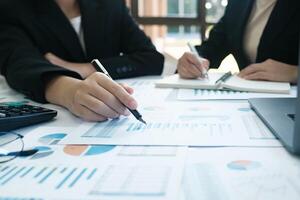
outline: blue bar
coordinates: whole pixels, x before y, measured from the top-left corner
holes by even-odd
[[[64,167],[66,168],[63,168],[60,172],[62,175],[66,170],[68,168]]]
[[[5,167],[1,169],[1,172],[6,171],[4,170],[9,169],[9,166],[5,166]]]
[[[157,126],[157,128],[160,128],[162,125],[160,122]]]
[[[74,180],[69,186],[69,188],[73,187],[83,175],[87,170],[87,168],[86,168],[81,171],[81,172]]]
[[[141,130],[142,126],[140,123],[138,126],[137,124],[137,129],[138,131]]]
[[[34,178],[38,178],[38,176],[39,176],[48,168],[46,167],[45,167],[37,173],[34,177]]]
[[[12,179],[15,177],[25,169],[27,167],[22,167],[22,168],[13,174],[0,184],[3,185],[5,185],[7,183]]]
[[[93,177],[97,170],[97,168],[95,168],[90,174],[87,178],[87,180],[89,180]]]
[[[72,175],[77,169],[78,168],[75,168],[62,180],[56,188],[56,189],[60,189],[64,184]]]
[[[24,177],[34,169],[34,167],[32,167],[29,169],[19,177],[23,178]]]
[[[0,180],[6,177],[7,176],[16,169],[18,168],[16,167],[15,167],[0,177]]]
[[[58,168],[55,168],[49,172],[46,176],[39,181],[39,184],[41,184],[45,182],[57,169]]]
[[[128,132],[132,131],[132,128],[134,124],[132,122],[127,129],[126,131]]]
[[[149,123],[146,127],[147,129],[151,129],[152,127],[152,123]]]
[[[135,126],[132,131],[134,131],[138,130],[139,124],[135,124]]]

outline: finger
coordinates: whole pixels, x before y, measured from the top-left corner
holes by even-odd
[[[190,79],[194,79],[199,77],[199,74],[193,74],[184,67],[183,67],[179,69],[178,72],[181,78]]]
[[[194,65],[186,60],[182,60],[180,66],[180,68],[179,68],[184,74],[186,76],[193,78],[197,78],[201,76],[202,74],[200,70]]]
[[[114,110],[109,107],[102,102],[100,101],[96,98],[87,94],[82,96],[82,100],[81,105],[85,106],[86,107],[90,110],[98,114],[107,118],[113,119],[116,118],[117,118],[121,115]]]
[[[202,68],[203,66],[206,70],[206,72],[209,68],[210,64],[209,60],[202,58],[200,58],[202,63]]]
[[[268,73],[264,72],[257,72],[244,76],[244,79],[251,80],[269,80],[270,78],[268,77]]]
[[[206,59],[200,58],[198,55],[190,53],[188,54],[187,55],[187,61],[192,64],[201,72],[203,72],[203,71],[208,69],[209,65],[209,61]]]
[[[47,53],[43,56],[47,59],[52,56],[50,55],[53,54],[49,52]]]
[[[72,111],[75,115],[87,121],[97,122],[98,121],[103,121],[107,120],[107,118],[98,114],[79,104],[77,105],[76,106],[76,110]]]
[[[130,87],[130,86],[125,83],[119,83],[131,96],[134,92],[134,89]]]
[[[186,68],[185,68],[189,73],[195,77],[197,77],[197,78],[201,76],[202,75],[202,71],[194,65],[192,64],[189,65],[188,64]]]
[[[54,54],[49,52],[50,53],[46,53],[44,57],[48,60],[52,61],[56,60],[60,60],[60,58],[59,58],[55,55]]]
[[[112,94],[100,85],[98,83],[94,83],[94,84],[90,86],[88,93],[96,98],[101,101],[112,109],[116,112],[121,115],[127,115],[128,113],[127,108]]]
[[[135,99],[126,92],[126,90],[118,84],[104,75],[100,73],[97,73],[98,79],[97,78],[97,83],[114,96],[123,104],[129,108],[134,110],[135,109],[136,109],[138,105]]]
[[[246,76],[251,75],[249,74],[255,73],[260,71],[264,71],[261,64],[253,64],[251,65],[250,65],[241,71],[238,75],[239,76],[243,78]]]

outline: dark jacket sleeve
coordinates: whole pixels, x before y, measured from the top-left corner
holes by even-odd
[[[196,48],[201,56],[209,60],[210,62],[210,66],[213,68],[218,68],[224,58],[229,54],[230,54],[230,50],[228,44],[227,36],[226,32],[227,32],[226,22],[227,18],[227,14],[226,14],[229,8],[227,6],[227,8],[224,15],[220,20],[212,29],[209,36],[209,39],[203,42],[202,46],[197,46]]]
[[[113,57],[101,60],[105,66],[109,66],[110,73],[113,78],[125,78],[138,76],[149,75],[159,75],[162,73],[164,62],[164,58],[155,48],[151,41],[139,27],[137,23],[133,19],[130,15],[127,8],[123,2],[122,5],[122,20],[120,29],[121,33],[121,49],[123,56]]]
[[[3,22],[3,17],[0,23],[0,60],[1,72],[6,78],[8,83],[11,87],[24,94],[30,98],[34,100],[42,103],[46,102],[45,95],[46,80],[49,76],[56,75],[65,75],[80,78],[79,74],[76,73],[51,64],[47,61],[43,57],[30,39],[22,28],[14,24],[13,20],[6,18]]]

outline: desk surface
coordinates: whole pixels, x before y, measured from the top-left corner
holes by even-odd
[[[177,166],[178,170],[174,175],[174,183],[180,178],[182,184],[172,188],[180,188],[178,193],[174,192],[173,196],[169,196],[160,198],[152,196],[127,196],[118,195],[106,199],[180,199],[184,200],[209,199],[276,199],[300,199],[300,159],[290,154],[282,147],[225,147],[195,148],[191,147],[186,149],[183,146],[177,159],[165,161]],[[29,144],[38,139],[39,130],[54,130],[63,133],[75,129],[85,123],[71,114],[63,108],[53,105],[42,105],[59,111],[56,120],[46,123],[18,130],[16,132],[23,134],[29,138]],[[10,89],[3,78],[1,76],[0,83],[0,97],[1,101],[28,101],[36,105],[22,95]],[[153,89],[150,95],[154,98],[149,98],[149,102],[158,105],[162,102],[176,102],[176,91],[170,90],[161,91]],[[241,103],[246,103],[246,101],[207,101],[207,103],[226,103],[227,105]],[[121,81],[132,83],[133,80],[154,80],[160,77],[143,77],[136,79],[127,79]],[[74,153],[71,146],[67,148],[62,146],[53,148],[56,151],[61,151]],[[143,89],[137,89],[135,96],[138,100],[143,99],[145,94]],[[132,157],[131,162],[148,162],[151,158],[143,158],[144,160]],[[181,166],[179,157],[186,156],[184,164],[184,170],[180,171]],[[42,161],[34,160],[35,167],[42,165]],[[65,158],[61,157],[60,161],[55,160],[54,162],[62,163]],[[1,192],[1,180],[1,171],[2,169],[0,164],[0,190]],[[82,168],[82,174],[89,170],[88,168]],[[48,195],[45,188],[45,199],[50,199]],[[14,166],[16,161],[12,161],[9,165]],[[26,165],[27,160],[23,159],[21,162]],[[18,188],[25,191],[31,188]],[[133,149],[127,149],[123,152],[129,152]],[[165,159],[158,159],[163,163]],[[165,151],[170,153],[170,148]],[[93,163],[93,158],[88,161]],[[187,102],[181,101],[180,103],[184,104]],[[43,138],[44,141],[50,138]],[[109,147],[105,150],[109,152]]]

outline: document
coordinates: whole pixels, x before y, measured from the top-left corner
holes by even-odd
[[[169,95],[172,91],[172,89],[167,89],[155,88],[155,82],[160,79],[161,79],[161,76],[145,76],[143,77],[134,78],[128,79],[122,79],[117,81],[120,83],[124,83],[128,85],[134,89],[133,97],[137,99],[139,102],[143,104],[149,102],[155,102],[159,104],[160,102],[164,102]]]
[[[300,197],[300,159],[289,155],[283,148],[231,148],[213,149],[191,149],[188,156],[183,185],[185,197],[186,200],[212,200],[210,199],[219,200],[254,200],[267,200],[265,199],[280,200],[284,199],[293,200],[298,200]]]
[[[260,81],[246,80],[241,78],[236,75],[232,75],[227,79],[219,83],[215,83],[225,74],[223,73],[208,73],[209,78],[207,79],[200,78],[196,79],[184,79],[180,78],[178,74],[166,77],[156,82],[156,87],[161,88],[168,88],[191,89],[212,89],[216,90],[221,89],[228,89],[237,91],[256,92],[262,93],[289,94],[290,92],[290,84],[286,82],[282,82]]]
[[[291,89],[290,94],[280,94],[262,93],[246,92],[230,90],[217,90],[195,89],[179,89],[178,92],[177,96],[177,100],[182,100],[186,101],[193,100],[236,100],[234,99],[241,100],[246,100],[252,98],[293,98],[297,97],[297,87],[292,85]]]
[[[256,116],[250,108],[248,104],[237,104],[232,107],[232,104],[216,103],[198,104],[200,103],[190,103],[186,105],[171,102],[157,106],[147,106],[140,109],[140,111],[147,122],[147,125],[141,124],[132,117],[115,119],[100,123],[84,123],[76,129],[64,139],[59,144],[95,144],[118,145],[157,145],[170,146],[174,145],[193,146],[281,146],[277,139],[275,139],[267,128]],[[249,130],[249,126],[254,128]],[[266,141],[265,137],[270,137]]]
[[[107,145],[81,145],[77,146],[67,145],[57,145],[57,143],[67,135],[66,130],[59,127],[39,128],[26,135],[24,141],[26,148],[35,148],[39,150],[37,153],[31,156],[20,158],[6,164],[0,165],[0,198],[17,199],[92,199],[115,200],[141,200],[145,199],[162,200],[170,200],[177,199],[179,189],[182,179],[183,172],[187,149],[186,147],[149,147],[143,146],[135,147]]]

